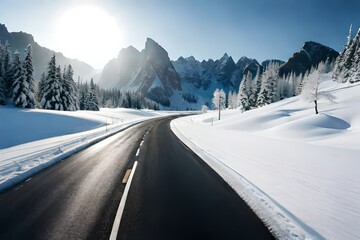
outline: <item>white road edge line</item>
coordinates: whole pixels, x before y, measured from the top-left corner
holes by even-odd
[[[127,197],[130,187],[137,165],[137,163],[139,162],[135,161],[130,175],[126,185],[125,188],[124,192],[119,205],[115,219],[113,225],[110,237],[109,239],[112,240],[116,240],[122,216],[124,210]]]
[[[140,148],[138,148],[136,154],[136,156],[138,156],[140,152]]]

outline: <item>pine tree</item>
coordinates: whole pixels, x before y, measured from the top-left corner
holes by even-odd
[[[352,32],[350,27],[350,29],[347,43],[345,46],[343,51],[336,60],[335,65],[333,76],[333,80],[343,83],[348,82],[353,83],[358,81],[358,74],[360,62],[360,28],[354,38],[352,38]]]
[[[279,64],[272,62],[270,62],[263,73],[261,79],[262,79],[261,90],[259,96],[257,100],[257,106],[263,106],[269,104],[278,100],[277,95],[277,83],[279,75],[278,74]]]
[[[88,96],[88,105],[87,110],[95,111],[99,111],[100,110],[99,107],[98,97],[96,91],[96,87],[93,81],[93,79],[91,79],[90,84],[90,90]],[[129,96],[128,98],[130,98]]]
[[[80,110],[87,110],[88,106],[88,86],[87,81],[85,84],[79,87],[80,94],[79,103]]]
[[[239,99],[240,107],[242,111],[246,111],[250,110],[250,106],[249,99],[252,93],[251,92],[251,83],[252,75],[250,71],[245,75],[244,75],[240,85],[239,95]]]
[[[34,95],[35,90],[34,83],[34,74],[33,63],[32,52],[32,48],[30,44],[29,44],[25,50],[25,56],[23,65],[25,73],[26,80],[28,83],[31,91]]]
[[[37,97],[38,102],[41,102],[42,99],[44,94],[44,91],[46,83],[46,75],[44,71],[41,76],[39,83],[38,81]]]
[[[63,72],[62,85],[62,96],[64,108],[64,110],[71,111],[75,111],[79,109],[78,99],[77,92],[77,88],[75,83],[73,79],[73,70],[70,64],[67,68],[65,67]]]
[[[238,97],[236,93],[237,92],[231,91],[229,91],[228,96],[228,105],[229,109],[236,109],[238,106]]]
[[[341,82],[346,82],[350,80],[353,74],[354,70],[353,69],[352,70],[355,57],[356,50],[357,50],[360,38],[360,28],[355,38],[352,42],[349,48],[345,53],[343,63],[343,68],[342,73],[343,81]]]
[[[353,41],[354,41],[353,47],[354,49],[354,56],[352,60],[352,64],[351,66],[349,82],[352,83],[358,82],[359,80],[359,74],[360,68],[359,70],[360,64],[360,28]]]
[[[333,78],[335,81],[344,82],[343,74],[344,68],[344,62],[345,56],[349,49],[352,44],[352,25],[350,25],[349,33],[347,38],[347,42],[345,45],[343,50],[337,58],[335,62],[335,68],[333,74]]]
[[[257,101],[259,94],[261,90],[261,78],[260,67],[258,67],[256,75],[253,81],[252,88],[252,93],[249,99],[249,103],[251,107],[257,107]]]
[[[62,98],[61,93],[62,95],[61,78],[61,71],[60,67],[56,67],[56,61],[55,54],[54,54],[51,59],[49,63],[46,77],[43,96],[41,102],[41,104],[42,108],[52,110],[63,110]]]
[[[26,81],[28,85],[27,94],[28,102],[29,100],[28,104],[30,107],[31,108],[35,108],[36,104],[35,95],[34,76],[34,72],[32,60],[32,48],[30,44],[29,44],[25,50],[25,58],[23,62],[23,66],[24,74]]]
[[[24,63],[22,67],[22,65],[19,52],[15,52],[13,65],[14,75],[13,77],[14,81],[12,88],[12,99],[13,103],[16,107],[29,108],[35,108],[35,101],[33,92],[31,91],[31,87],[27,80],[26,71],[24,68]]]

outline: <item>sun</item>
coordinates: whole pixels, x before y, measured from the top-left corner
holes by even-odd
[[[112,17],[101,8],[93,6],[79,6],[68,10],[59,18],[55,32],[55,42],[58,49],[57,50],[62,52],[65,56],[78,59],[86,62],[98,69],[103,67],[105,63],[115,56],[116,56],[120,46],[121,38],[120,30],[114,18]]]

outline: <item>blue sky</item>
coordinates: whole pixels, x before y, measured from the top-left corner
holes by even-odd
[[[38,43],[57,51],[66,51],[55,38],[54,29],[59,18],[68,10],[80,5],[90,5],[100,8],[116,21],[121,37],[111,49],[111,55],[101,56],[96,51],[101,52],[101,42],[95,44],[93,57],[89,55],[82,58],[71,52],[67,54],[71,57],[78,58],[93,65],[98,68],[102,67],[111,57],[116,57],[120,49],[132,45],[140,50],[144,47],[146,37],[151,37],[167,50],[171,59],[176,59],[180,56],[194,56],[198,59],[219,58],[226,52],[233,57],[235,61],[244,55],[261,61],[269,58],[288,59],[294,52],[299,50],[305,41],[313,40],[341,51],[346,39],[349,26],[352,23],[356,31],[360,26],[360,1],[356,0],[236,0],[129,0],[105,0],[101,1],[89,0],[54,0],[50,1],[38,0],[16,0],[8,1],[0,0],[0,22],[6,24],[10,31],[24,31],[33,34]],[[93,28],[93,34],[98,32]]]

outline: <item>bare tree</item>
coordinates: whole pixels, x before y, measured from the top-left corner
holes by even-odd
[[[318,69],[314,69],[308,73],[304,78],[304,82],[301,95],[304,100],[310,102],[314,102],[314,106],[315,114],[318,114],[318,101],[319,99],[323,99],[327,100],[331,102],[335,102],[335,96],[329,92],[325,91],[320,91],[319,88],[320,81],[319,78],[319,71]]]
[[[221,113],[221,109],[225,108],[225,105],[226,95],[223,89],[219,90],[220,89],[216,89],[214,92],[213,96],[214,96],[212,100],[214,107],[214,108],[219,110],[219,114],[218,118],[220,121]]]

